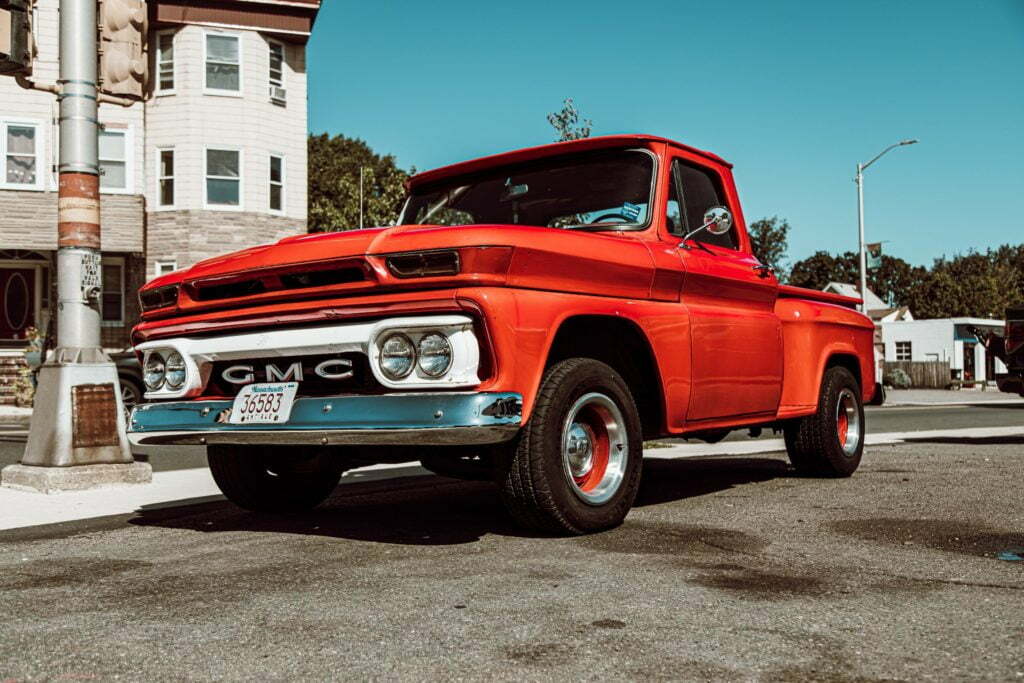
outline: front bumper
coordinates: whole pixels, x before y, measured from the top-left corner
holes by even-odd
[[[354,395],[296,399],[288,423],[273,425],[246,424],[236,425],[225,422],[232,406],[232,400],[202,400],[141,404],[133,410],[129,421],[128,438],[133,445],[279,444],[354,445],[471,445],[500,443],[513,437],[521,424],[522,395],[515,393],[439,393],[435,392],[360,396]]]

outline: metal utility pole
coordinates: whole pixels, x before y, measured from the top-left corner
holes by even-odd
[[[3,484],[47,492],[83,488],[110,483],[144,482],[152,479],[149,464],[134,462],[125,437],[125,420],[115,367],[101,348],[99,299],[101,289],[97,77],[97,0],[60,0],[60,89],[57,287],[57,348],[41,369],[28,440],[21,464],[3,469]]]
[[[364,169],[361,165],[360,169],[359,190],[359,229],[364,229]]]
[[[862,301],[860,308],[862,312],[866,312],[867,273],[863,201],[863,171],[888,152],[897,147],[915,144],[919,141],[915,139],[907,139],[889,146],[865,164],[857,163],[855,181],[857,186],[858,202],[859,257],[860,290]]]

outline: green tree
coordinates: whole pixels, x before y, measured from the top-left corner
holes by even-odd
[[[560,111],[547,114],[548,121],[558,134],[557,141],[566,141],[580,139],[589,137],[594,123],[588,119],[581,121],[579,112],[571,98],[566,98]]]
[[[404,185],[410,174],[397,167],[394,156],[377,154],[362,140],[339,135],[333,137],[324,134],[308,138],[309,167],[309,232],[349,230],[359,227],[359,201],[360,169],[363,169],[363,223],[366,227],[392,224],[397,220],[406,194]]]
[[[790,227],[786,220],[774,216],[770,218],[763,218],[754,222],[749,226],[748,233],[754,254],[762,263],[773,267],[779,279],[784,281],[787,277],[785,260],[788,248],[788,234]]]
[[[847,252],[836,257],[825,251],[818,251],[811,256],[795,263],[789,273],[789,284],[810,289],[823,290],[829,282],[854,283],[859,282],[859,273],[854,252]]]

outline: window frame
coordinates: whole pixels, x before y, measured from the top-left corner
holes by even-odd
[[[244,97],[244,67],[243,38],[241,34],[236,32],[206,29],[203,33],[203,93],[208,95],[232,97]],[[207,68],[209,62],[208,45],[208,39],[211,36],[234,38],[238,45],[238,90],[233,90],[209,87]],[[226,64],[228,62],[216,62]]]
[[[156,148],[154,176],[155,181],[154,200],[154,210],[160,211],[165,210],[174,210],[177,206],[178,187],[177,178],[177,152],[176,147],[172,146]],[[162,181],[168,178],[174,182],[173,200],[171,204],[162,204]],[[162,175],[162,156],[164,152],[171,152],[173,157],[174,171],[171,176],[166,176]]]
[[[125,186],[121,188],[102,187],[102,172],[99,177],[101,194],[134,194],[134,137],[132,127],[107,127],[102,123],[99,135],[106,133],[122,134],[124,141]],[[97,164],[102,171],[102,163],[104,159],[98,155]],[[108,157],[107,161],[117,161]]]
[[[203,176],[202,189],[204,209],[220,211],[244,211],[245,200],[244,191],[244,150],[238,147],[228,146],[203,146]],[[237,179],[239,186],[239,201],[238,205],[216,204],[210,204],[207,182],[210,178],[208,166],[208,153],[210,151],[229,151],[238,153],[239,165],[239,174]],[[224,176],[214,176],[215,179],[233,180],[235,179]]]
[[[104,255],[101,260],[100,269],[101,294],[100,297],[100,323],[101,327],[123,327],[126,322],[126,292],[127,288],[126,275],[126,262],[124,257],[116,256],[108,256]],[[105,320],[103,316],[105,303],[102,297],[105,293],[102,289],[102,269],[108,266],[119,268],[120,274],[120,283],[121,287],[120,296],[120,311],[118,320]]]
[[[178,263],[176,259],[159,259],[154,261],[154,266],[153,278],[157,278],[175,271],[178,270]],[[170,270],[166,272],[161,272],[162,267],[170,265]]]
[[[682,218],[688,219],[686,191],[684,180],[675,173],[676,164],[694,169],[708,176],[721,203],[730,213],[732,217],[732,225],[730,229],[735,246],[726,246],[697,239],[699,235],[692,238],[707,247],[727,250],[727,253],[744,253],[740,232],[737,223],[737,213],[731,202],[722,174],[713,167],[678,154],[673,154],[668,165],[669,179],[670,186],[676,182],[682,211]],[[667,216],[668,195],[666,195],[665,207],[666,211],[665,232],[671,237],[679,238],[685,236],[692,229],[686,224],[682,235],[677,236],[668,231]]]
[[[171,69],[172,87],[165,89],[161,87],[161,67],[163,63],[160,41],[163,36],[170,36],[171,40],[172,56],[177,47],[176,43],[178,31],[174,30],[162,30],[155,33],[155,77],[154,95],[160,96],[172,95],[176,93],[176,87],[178,83],[178,77],[177,60],[173,55],[170,61]],[[205,80],[205,59],[204,61],[204,82]]]
[[[285,106],[287,102],[286,69],[287,59],[287,47],[285,43],[275,40],[267,39],[268,51],[268,95],[271,102],[281,106]],[[275,47],[279,47],[281,51],[281,58],[280,77],[279,82],[275,83],[272,76],[273,52]],[[281,89],[285,92],[285,98],[277,98],[273,97],[273,88],[277,87]]]
[[[912,362],[913,356],[913,350],[912,341],[894,341],[894,357],[896,362]],[[903,358],[904,352],[907,357]]]
[[[45,128],[42,122],[33,119],[7,118],[0,118],[0,189],[9,190],[36,191],[45,191],[48,170],[45,166],[45,155],[43,155]],[[34,129],[35,153],[35,168],[36,172],[35,183],[27,184],[11,183],[7,181],[7,139],[8,135],[7,130],[9,126],[22,127],[30,127]]]
[[[287,177],[286,170],[286,159],[285,155],[277,153],[270,153],[268,157],[267,177],[268,199],[267,207],[269,212],[273,214],[284,214],[286,211],[286,181]],[[272,165],[275,158],[280,159],[281,165],[281,179],[279,183],[281,190],[281,209],[274,209],[271,204],[272,198],[271,188],[276,184],[272,179]]]

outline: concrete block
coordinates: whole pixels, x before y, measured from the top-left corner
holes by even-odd
[[[120,484],[144,484],[152,482],[152,469],[149,463],[141,462],[81,465],[62,467],[55,467],[15,464],[5,467],[0,473],[0,481],[3,487],[49,494],[71,491],[78,491]]]

